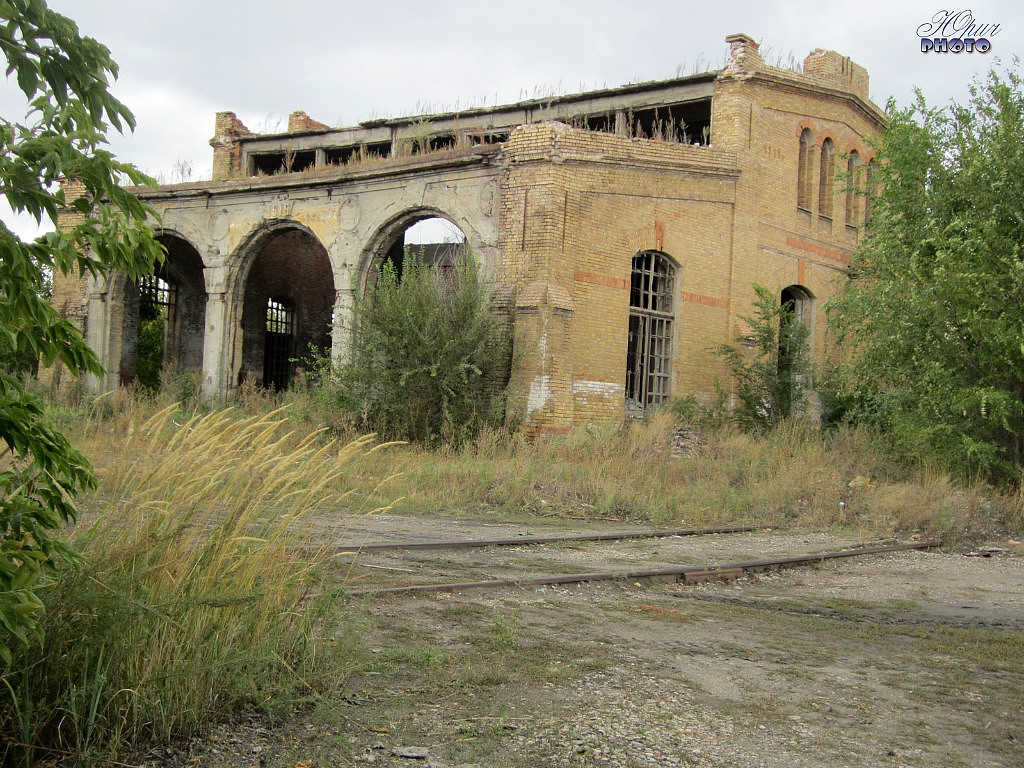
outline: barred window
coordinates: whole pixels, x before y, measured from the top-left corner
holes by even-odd
[[[633,411],[642,411],[649,406],[654,406],[668,401],[671,369],[674,267],[668,257],[658,251],[642,251],[633,258],[632,267],[625,390],[626,406]]]
[[[286,389],[290,384],[293,372],[292,367],[292,359],[294,354],[293,341],[295,326],[295,311],[283,298],[268,298],[266,310],[266,329],[264,345],[264,371],[263,380],[264,386],[279,390]]]
[[[288,307],[279,299],[269,298],[267,305],[267,331],[272,333],[285,334],[291,335],[294,322],[294,311]]]
[[[139,279],[138,284],[140,299],[140,314],[143,319],[151,319],[159,315],[166,320],[172,315],[176,300],[176,289],[174,285],[155,275],[144,275]]]

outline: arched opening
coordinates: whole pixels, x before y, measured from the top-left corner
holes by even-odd
[[[125,284],[125,311],[121,345],[120,380],[124,386],[135,382],[151,388],[159,387],[162,372],[166,370],[193,371],[202,369],[205,332],[206,293],[203,262],[197,250],[184,239],[169,233],[162,233],[156,237],[166,250],[166,258],[151,275],[143,276],[138,282]]]
[[[833,215],[833,208],[834,202],[833,198],[835,171],[835,146],[832,138],[826,138],[822,144],[820,166],[819,193],[818,210],[821,217],[831,219]]]
[[[330,353],[333,311],[336,295],[333,270],[326,250],[313,235],[297,227],[285,226],[269,233],[258,246],[245,277],[242,305],[242,354],[237,376],[239,383],[249,378],[262,386],[277,390],[288,389],[295,376],[297,367],[309,365],[314,359]]]
[[[640,415],[646,408],[667,402],[670,392],[673,312],[673,292],[675,268],[669,257],[659,251],[641,251],[634,256],[632,264],[625,386],[627,412]]]
[[[779,405],[780,414],[785,418],[792,415],[793,405],[799,393],[805,389],[809,383],[806,379],[808,367],[811,326],[812,295],[804,286],[792,285],[782,289],[780,296],[780,304],[777,369],[780,383],[787,385],[780,388]]]
[[[363,278],[363,290],[374,284],[378,271],[384,264],[389,263],[400,279],[407,260],[414,257],[420,264],[435,267],[441,274],[453,271],[459,259],[469,254],[468,239],[463,231],[450,220],[429,212],[420,212],[399,218],[381,232],[370,258],[367,271]]]
[[[864,215],[864,224],[867,224],[871,217],[873,204],[876,196],[879,192],[876,175],[878,170],[875,158],[872,157],[865,166],[864,182],[865,190]]]
[[[846,226],[856,228],[860,222],[859,210],[862,191],[861,166],[860,154],[856,150],[852,150],[848,157],[847,164],[846,213]]]
[[[811,210],[813,190],[813,175],[815,142],[813,133],[808,127],[801,132],[798,161],[797,207],[808,212]]]

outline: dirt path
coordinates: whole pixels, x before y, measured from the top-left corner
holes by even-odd
[[[730,583],[686,587],[673,583],[607,583],[380,598],[349,608],[360,621],[368,656],[345,690],[276,728],[251,722],[225,726],[181,752],[148,760],[150,765],[311,766],[703,766],[714,767],[911,766],[936,767],[1024,766],[1024,558],[1002,554],[984,558],[935,552],[905,552],[774,573]],[[619,568],[639,561],[710,563],[839,548],[856,542],[836,536],[763,533],[648,541],[362,556],[347,572],[356,584],[383,572],[443,570],[451,575],[525,570]],[[491,525],[458,520],[384,517],[362,521],[345,536],[363,540],[467,538],[540,535],[537,526]]]

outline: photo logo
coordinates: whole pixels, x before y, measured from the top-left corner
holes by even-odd
[[[1001,25],[997,23],[982,23],[974,18],[972,11],[968,9],[959,11],[940,11],[934,14],[930,20],[919,25],[916,32],[920,39],[922,52],[951,53],[973,52],[986,53],[991,49],[992,45],[989,38],[998,34],[1001,30]]]

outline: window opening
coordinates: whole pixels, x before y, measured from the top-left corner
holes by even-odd
[[[572,116],[556,118],[573,127],[603,133],[622,133],[632,138],[644,138],[676,143],[706,145],[710,143],[711,105],[710,98],[637,109],[629,109],[621,113],[608,111],[592,113],[578,113]]]
[[[826,138],[822,144],[821,155],[819,187],[819,216],[831,219],[833,214],[833,195],[835,171],[835,152],[834,143],[831,138]]]
[[[382,142],[366,143],[351,146],[327,148],[325,154],[326,164],[339,166],[358,162],[363,160],[382,159],[390,156],[391,148],[391,141]]]
[[[858,210],[861,181],[861,164],[859,154],[856,150],[852,150],[848,158],[847,175],[846,204],[846,223],[848,227],[856,227],[859,222]]]
[[[877,170],[875,158],[871,158],[865,166],[865,191],[866,193],[864,207],[864,221],[865,225],[871,216],[874,197],[878,192],[875,175]]]
[[[797,208],[810,212],[813,191],[812,187],[814,150],[815,146],[813,134],[810,129],[805,128],[801,134],[800,140],[797,197]]]
[[[482,134],[476,134],[472,136],[472,146],[496,144],[500,144],[508,141],[510,136],[510,132],[489,132]]]
[[[667,402],[669,394],[672,336],[674,267],[664,254],[654,251],[646,251],[636,254],[632,263],[625,394],[628,410],[643,412],[645,408]]]
[[[315,168],[316,150],[304,150],[302,151],[282,151],[250,154],[251,175],[256,176],[270,175],[311,170]]]
[[[287,389],[292,376],[293,341],[295,321],[295,311],[282,298],[268,298],[266,313],[266,327],[264,353],[264,386],[279,390]]]

